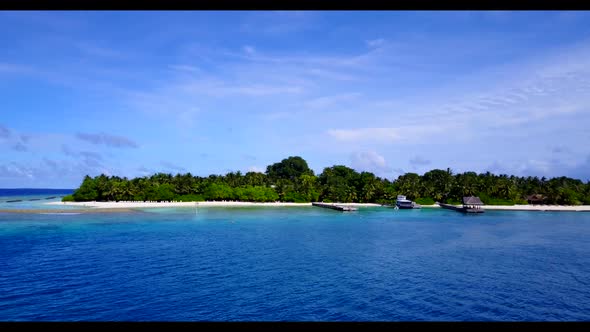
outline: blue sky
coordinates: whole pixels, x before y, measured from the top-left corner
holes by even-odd
[[[342,164],[392,179],[406,172],[422,173],[434,168],[553,177],[562,175],[590,180],[590,12],[469,12],[306,11],[136,12],[3,12],[0,18],[0,187],[44,187],[65,188],[78,186],[85,174],[96,175],[101,173],[132,177],[160,172],[190,172],[195,175],[224,174],[229,171],[264,171],[267,165],[292,155],[301,155],[318,174],[326,166]]]

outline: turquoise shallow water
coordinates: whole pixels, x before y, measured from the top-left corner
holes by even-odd
[[[71,189],[0,189],[0,209],[67,209],[76,208],[76,207],[61,205],[47,205],[48,202],[60,202],[62,197],[73,192]]]
[[[347,213],[312,207],[252,208],[205,208],[193,209],[148,209],[135,213],[63,215],[0,214],[0,321],[20,320],[231,321],[472,321],[519,321],[590,320],[590,213],[486,211],[484,215],[470,216],[447,210],[395,210],[388,208],[362,208],[357,212]]]

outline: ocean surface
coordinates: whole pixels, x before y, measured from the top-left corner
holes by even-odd
[[[586,321],[590,321],[590,213],[489,211],[481,215],[464,215],[447,209],[397,210],[383,207],[365,208],[346,213],[314,207],[144,209],[135,213],[85,214],[20,214],[0,213],[0,321]]]
[[[74,208],[70,206],[45,205],[44,203],[60,201],[62,197],[73,193],[74,189],[22,189],[0,189],[0,210],[3,209],[61,209]]]

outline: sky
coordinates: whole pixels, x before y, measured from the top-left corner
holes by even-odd
[[[125,11],[1,11],[0,20],[0,188],[76,188],[85,175],[147,176],[157,172],[203,175],[266,170],[266,166],[290,156],[302,156],[317,174],[332,165],[344,165],[392,180],[405,173],[451,168],[455,173],[469,171],[526,176],[567,176],[589,181],[590,172],[590,12],[496,11]]]

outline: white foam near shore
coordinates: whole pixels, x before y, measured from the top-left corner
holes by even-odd
[[[237,207],[260,206],[278,207],[285,206],[312,206],[311,203],[268,202],[264,203],[250,202],[223,201],[208,201],[204,202],[48,202],[43,204],[51,205],[74,206],[84,208],[150,208],[179,207]],[[486,210],[532,211],[590,211],[590,205],[569,206],[555,205],[514,205],[510,206],[498,205],[485,205],[482,207]],[[383,205],[372,203],[334,203],[343,206],[368,207],[378,207]],[[437,205],[422,205],[423,208],[441,208]]]

